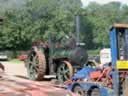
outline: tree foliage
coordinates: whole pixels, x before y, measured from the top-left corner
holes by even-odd
[[[87,16],[86,16],[93,25],[92,31],[93,35],[93,38],[94,48],[98,48],[109,47],[109,28],[115,23],[128,23],[128,19],[127,18],[128,14],[126,13],[125,13],[127,9],[128,6],[126,5],[124,5],[119,2],[113,2],[103,5],[97,4],[96,2],[92,2],[88,7],[86,7],[87,12]]]
[[[33,41],[38,40],[44,40],[48,41],[48,38],[50,35],[55,36],[58,41],[66,35],[74,35],[76,34],[75,29],[75,17],[76,15],[80,15],[80,38],[82,42],[85,42],[87,50],[88,49],[95,49],[105,47],[109,47],[109,30],[110,26],[114,23],[128,23],[128,6],[119,2],[112,2],[104,5],[100,5],[94,2],[90,3],[89,5],[84,8],[83,8],[80,0],[23,0],[22,5],[21,3],[19,8],[11,6],[11,8],[7,8],[7,7],[0,4],[0,8],[2,8],[5,10],[0,10],[0,14],[4,17],[4,21],[2,25],[0,25],[0,49],[23,50],[27,49],[32,46],[31,45]],[[4,5],[7,2],[2,1]],[[20,3],[16,3],[14,4],[18,4]]]
[[[48,35],[53,34],[58,38],[63,36],[69,32],[73,32],[74,28],[74,17],[77,13],[81,6],[81,2],[78,0],[35,0],[30,0],[25,2],[27,3],[22,7],[18,9],[16,8],[12,8],[11,10],[7,10],[4,12],[3,13],[5,17],[5,21],[3,26],[1,26],[0,30],[1,32],[0,39],[0,48],[15,49],[22,49],[30,47],[30,46],[33,41],[41,39],[46,40],[48,39]]]

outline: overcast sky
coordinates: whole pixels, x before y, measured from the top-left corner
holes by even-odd
[[[88,2],[94,1],[101,4],[105,4],[112,1],[119,1],[125,4],[128,4],[128,0],[80,0],[82,1],[84,6],[88,5],[90,3]]]

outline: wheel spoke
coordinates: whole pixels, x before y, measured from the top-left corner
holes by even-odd
[[[59,68],[59,72],[60,70],[61,72],[64,70],[63,66],[60,66]]]
[[[37,72],[35,68],[33,66],[33,73],[31,74],[32,76],[32,78],[36,78],[37,74]]]
[[[33,58],[32,63],[33,61],[33,65],[36,65],[36,54]]]
[[[34,70],[34,75],[37,75],[37,72],[34,68],[33,72]]]
[[[31,61],[33,61],[34,53],[32,53],[30,57]]]
[[[57,69],[60,71],[58,73],[62,75],[63,73],[63,69],[61,68]]]
[[[27,64],[31,64],[34,63],[30,60],[26,61],[29,63]]]
[[[59,66],[57,76],[58,74],[57,78],[58,76],[59,81],[63,82],[69,79],[72,75],[72,70],[73,72],[72,66],[69,62],[65,61],[66,62],[61,62],[63,63]]]
[[[37,74],[39,69],[38,67],[34,67],[34,69],[36,72]]]
[[[35,68],[37,67],[34,67],[31,63],[29,67],[29,72],[31,79],[34,79],[37,75],[38,69]]]
[[[65,73],[69,73],[70,72],[69,69],[64,70]]]
[[[64,74],[64,79],[67,80],[70,78],[66,75],[68,74]]]
[[[39,62],[36,57],[36,64],[38,67]]]
[[[30,63],[29,69],[31,69],[29,71],[31,75],[33,72],[33,67]]]

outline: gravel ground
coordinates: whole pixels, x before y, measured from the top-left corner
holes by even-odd
[[[17,64],[15,63],[4,61],[0,62],[3,64],[5,68],[5,72],[9,75],[13,75],[21,77],[27,78],[27,71],[25,67],[24,63]],[[54,78],[57,76],[53,75],[45,75],[44,78],[51,79],[49,78]]]
[[[25,63],[17,64],[11,62],[7,62],[3,61],[4,62],[0,62],[4,65],[5,69],[5,72],[10,75],[26,76],[25,77],[27,76],[27,72],[25,67],[24,64]]]

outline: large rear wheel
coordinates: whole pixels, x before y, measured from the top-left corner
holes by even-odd
[[[26,64],[27,72],[29,79],[34,80],[43,80],[44,74],[45,76],[46,68],[46,61],[45,56],[43,52],[39,50],[35,47],[36,50],[31,51],[27,59]]]
[[[73,68],[71,63],[67,61],[63,61],[59,64],[62,64],[58,66],[57,71],[57,79],[58,79],[60,83],[62,83],[66,81],[72,77],[73,75]]]

